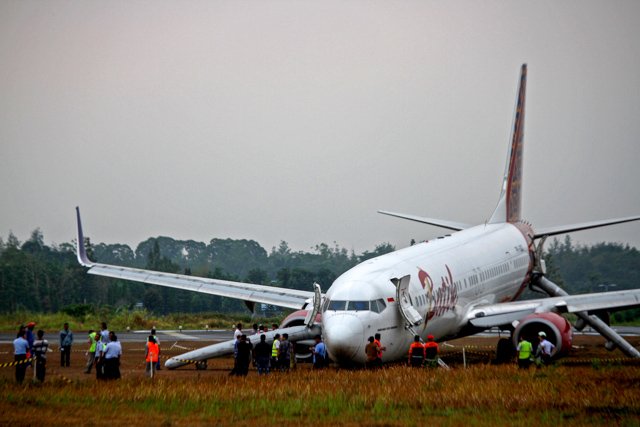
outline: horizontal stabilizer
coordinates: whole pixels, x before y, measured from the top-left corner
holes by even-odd
[[[378,212],[383,214],[397,217],[431,225],[438,226],[444,228],[458,231],[473,227],[472,225],[445,220],[423,217],[412,215],[403,214],[386,211],[379,210]]]
[[[536,239],[545,236],[550,236],[594,228],[640,220],[640,216],[632,216],[634,217],[629,217],[606,220],[598,221],[569,225],[552,227],[536,230],[534,236]]]

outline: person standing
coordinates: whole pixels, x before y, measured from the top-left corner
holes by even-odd
[[[378,351],[379,353],[380,347],[376,342],[373,336],[368,338],[369,344],[365,345],[366,361],[366,369],[376,369],[377,365]]]
[[[271,346],[266,341],[266,336],[262,333],[260,336],[260,341],[255,347],[254,351],[255,355],[258,374],[269,374],[269,366],[271,351]]]
[[[275,371],[277,369],[278,365],[278,357],[279,353],[280,337],[281,337],[279,333],[275,333],[277,334],[274,337],[274,341],[272,345],[271,360],[271,371]]]
[[[61,367],[64,367],[66,362],[66,367],[70,367],[70,357],[72,345],[74,340],[73,336],[73,332],[69,330],[69,324],[65,322],[64,328],[59,335],[59,346],[61,354]]]
[[[524,339],[525,338],[521,335],[519,339],[519,343],[517,347],[517,354],[518,364],[520,368],[527,369],[529,368],[531,362],[532,344]]]
[[[105,346],[110,342],[109,335],[110,333],[105,322],[101,322],[101,330],[100,334],[101,336],[101,340],[104,346]]]
[[[382,351],[386,351],[386,346],[384,347],[382,346],[381,341],[381,334],[376,332],[375,337],[375,341],[377,345],[380,349],[378,352],[376,363],[378,366],[382,366]]]
[[[310,350],[313,351],[313,369],[321,370],[328,365],[326,357],[327,357],[326,347],[322,340],[321,335],[315,335],[316,347],[310,347]]]
[[[155,342],[158,346],[158,352],[160,343],[158,337],[157,339],[156,330],[154,326],[151,331],[151,336],[153,336],[155,340]],[[160,359],[158,356],[156,366],[156,370],[161,370],[161,366]]]
[[[425,350],[425,362],[427,367],[432,368],[436,368],[438,364],[438,360],[439,348],[438,344],[434,340],[434,336],[429,334],[427,338],[428,342],[424,344]]]
[[[31,359],[33,356],[33,351],[32,349],[35,338],[34,332],[35,322],[29,322],[27,325],[26,334],[25,338],[29,344],[29,348],[27,352],[26,357],[27,359]],[[27,362],[25,366],[31,366],[31,362]]]
[[[541,357],[543,364],[547,365],[551,364],[551,355],[556,346],[546,339],[546,332],[540,331],[538,336],[540,343],[537,350],[537,354]]]
[[[146,374],[148,378],[153,378],[156,363],[159,361],[159,347],[154,336],[150,335],[148,339],[145,357],[146,358],[145,369]]]
[[[288,340],[288,334],[284,333],[282,336],[282,341],[280,342],[278,359],[280,366],[280,371],[289,373],[291,366],[291,357],[293,352],[293,348],[292,344]]]
[[[14,341],[14,361],[17,362],[16,367],[15,377],[18,384],[22,384],[24,379],[27,365],[24,361],[27,359],[27,353],[29,350],[29,343],[25,338],[26,332],[21,329],[18,333],[17,337]]]
[[[253,328],[249,335],[254,335],[259,334],[258,325],[259,324],[253,324]]]
[[[94,358],[96,370],[96,379],[100,380],[104,379],[104,351],[105,343],[103,343],[101,335],[98,332],[95,336],[95,351]]]
[[[98,333],[92,330],[90,330],[88,334],[89,338],[88,340],[89,346],[86,355],[88,358],[87,365],[86,365],[84,373],[89,374],[91,373],[92,366],[94,365],[95,357],[95,350]]]
[[[408,365],[414,367],[420,367],[424,364],[425,356],[425,346],[420,342],[420,338],[419,334],[414,336],[414,341],[411,345],[409,350]]]
[[[251,362],[253,345],[251,343],[247,338],[246,334],[242,334],[240,340],[237,345],[237,375],[246,376],[248,373],[249,366]]]
[[[234,338],[237,342],[238,340],[238,338],[241,337],[242,333],[242,323],[238,323],[237,327],[234,333]]]
[[[120,344],[117,341],[117,336],[112,332],[110,338],[111,341],[109,342],[104,350],[105,365],[104,374],[106,379],[120,379],[121,376],[119,368],[120,362],[120,358],[122,353]]]
[[[44,331],[40,329],[37,333],[38,339],[34,341],[33,346],[34,357],[36,357],[36,377],[40,382],[44,381],[46,373],[46,353],[47,353],[49,344],[47,340],[43,339]]]

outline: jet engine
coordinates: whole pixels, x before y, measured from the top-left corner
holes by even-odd
[[[315,346],[316,344],[315,340],[306,340],[294,343],[294,350],[297,360],[302,361],[311,360],[313,355],[308,348],[311,346]],[[299,310],[287,316],[281,324],[279,329],[284,329],[289,327],[305,325],[305,319],[308,313],[308,310]],[[316,315],[315,323],[321,323],[321,312]]]
[[[570,323],[563,317],[559,314],[550,312],[532,314],[523,319],[516,328],[513,334],[513,338],[514,346],[517,347],[521,335],[526,340],[532,343],[534,354],[539,344],[538,333],[545,332],[547,340],[556,346],[552,356],[554,359],[562,357],[568,354],[571,348],[573,335]]]

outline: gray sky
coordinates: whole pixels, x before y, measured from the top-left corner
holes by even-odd
[[[640,2],[636,1],[378,1],[105,1],[0,1],[0,234],[5,241],[10,229],[23,242],[39,226],[48,244],[70,241],[75,235],[74,206],[81,206],[86,234],[96,242],[136,244],[149,237],[161,235],[208,242],[213,237],[254,239],[269,250],[282,239],[296,250],[307,250],[321,241],[361,252],[387,240],[401,249],[411,241],[445,234],[444,230],[377,214],[378,208],[478,224],[490,218],[498,197],[510,135],[520,64],[529,66],[526,110],[523,215],[536,228],[640,214]],[[640,247],[640,222],[571,235],[576,242],[617,241]]]

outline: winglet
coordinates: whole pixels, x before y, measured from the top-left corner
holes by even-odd
[[[76,207],[77,215],[77,257],[80,264],[87,267],[91,267],[95,264],[89,260],[86,253],[80,215],[79,207]]]
[[[516,107],[514,115],[513,126],[513,130],[509,155],[506,166],[501,194],[498,204],[489,222],[489,223],[512,222],[520,221],[521,205],[522,168],[524,133],[525,103],[526,86],[527,65],[523,64],[521,68],[520,82]]]

